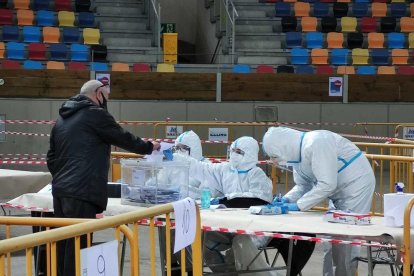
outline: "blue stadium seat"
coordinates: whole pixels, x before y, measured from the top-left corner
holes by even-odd
[[[372,0],[355,0],[355,3],[371,3]]]
[[[313,4],[313,16],[316,17],[324,17],[329,16],[329,5],[327,3],[323,3],[317,2]]]
[[[406,16],[407,10],[407,6],[404,2],[404,4],[400,3],[391,3],[390,6],[390,12],[391,16],[396,17],[402,17]]]
[[[311,48],[309,49],[316,48],[324,48],[322,47],[323,41],[323,37],[321,32],[310,32],[306,33],[306,38],[307,48]]]
[[[87,12],[80,12],[78,15],[78,26],[81,28],[95,28],[96,26],[95,21],[95,17],[93,13]]]
[[[23,68],[26,69],[34,69],[38,70],[40,69],[44,69],[44,65],[43,67],[42,62],[39,61],[25,60],[23,64]]]
[[[251,71],[251,69],[249,65],[243,64],[238,64],[233,66],[233,73],[250,73]]]
[[[40,27],[32,26],[24,26],[23,29],[23,41],[26,42],[40,42],[41,40],[41,31]]]
[[[358,66],[357,69],[356,73],[359,75],[375,75],[376,73],[376,66]]]
[[[15,26],[4,25],[2,28],[3,41],[7,41],[5,42],[11,41],[18,42],[19,40],[19,28],[17,25]]]
[[[37,25],[40,26],[54,26],[55,24],[55,13],[52,11],[43,10],[39,10],[37,13]]]
[[[299,65],[301,66],[296,66],[296,73],[299,74],[313,74],[314,72],[313,66],[309,65]]]
[[[50,56],[50,60],[63,61],[67,60],[67,56],[68,50],[66,45],[61,43],[57,44],[50,44],[49,48]]]
[[[90,70],[93,71],[109,71],[107,63],[95,62],[91,62],[90,65]]]
[[[74,43],[79,43],[80,37],[80,33],[78,28],[69,27],[65,27],[63,28],[62,29],[62,41],[65,43],[71,44]]]
[[[74,61],[89,61],[89,47],[85,45],[81,44],[72,44],[71,47],[71,60]]]
[[[392,33],[388,33],[388,48],[394,49],[395,48],[404,48],[405,42],[405,38],[403,33],[391,32]]]
[[[331,64],[336,65],[347,65],[348,61],[349,50],[348,49],[344,49],[336,48],[337,49],[332,49],[331,54]]]
[[[48,10],[50,9],[49,4],[50,4],[50,0],[34,0],[33,3],[33,10]]]
[[[372,49],[371,52],[371,56],[372,64],[377,65],[388,65],[389,63],[388,58],[389,60],[389,53],[388,49]]]
[[[369,6],[368,3],[353,3],[352,8],[352,12],[354,17],[364,17],[368,15]]]
[[[12,42],[8,42],[6,45],[6,51],[8,60],[9,59],[14,59],[21,60],[25,59],[25,44],[23,43]]]
[[[295,48],[291,50],[291,64],[298,65],[310,64],[309,63],[309,54],[307,49],[301,48]]]
[[[286,35],[286,46],[287,48],[291,48],[302,47],[302,33],[300,32],[287,32]]]
[[[291,15],[292,5],[289,3],[281,2],[277,2],[275,5],[275,12],[276,10],[275,16],[278,17],[290,16]]]

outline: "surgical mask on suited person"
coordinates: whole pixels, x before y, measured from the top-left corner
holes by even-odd
[[[242,163],[243,159],[244,156],[235,152],[230,152],[230,156],[229,161],[232,167],[236,169],[240,169],[239,168]]]

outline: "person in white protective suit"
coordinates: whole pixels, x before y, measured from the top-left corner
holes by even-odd
[[[352,142],[337,134],[326,130],[319,130],[307,132],[303,132],[285,127],[271,127],[263,137],[263,149],[270,158],[281,165],[285,164],[292,167],[295,186],[281,199],[288,204],[289,211],[306,211],[326,199],[330,199],[334,207],[338,210],[348,211],[358,213],[369,213],[372,197],[375,187],[375,177],[369,162],[362,152]],[[325,250],[323,276],[340,275],[355,276],[357,268],[357,262],[354,258],[359,256],[360,247],[347,245],[326,246]]]
[[[262,205],[267,204],[272,201],[272,183],[261,168],[257,167],[259,147],[258,143],[253,137],[241,137],[233,142],[230,147],[230,157],[228,163],[210,164],[200,162],[192,158],[187,158],[190,163],[190,176],[206,184],[212,193],[219,191],[225,196],[219,200],[219,204],[223,204],[229,207],[248,207],[254,205]],[[250,263],[249,269],[253,270],[258,269],[268,268],[269,266],[262,255],[250,264],[254,257],[258,252],[258,246],[264,245],[269,239],[258,239],[254,237],[246,235],[240,235],[234,236],[221,233],[209,232],[206,239],[206,243],[209,250],[209,245],[216,243],[213,249],[220,246],[222,251],[226,240],[228,245],[232,249],[237,270],[245,270]],[[268,271],[256,273],[244,274],[260,276],[271,275],[278,275],[276,271]]]

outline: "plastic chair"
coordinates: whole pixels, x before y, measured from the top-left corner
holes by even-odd
[[[23,41],[26,42],[40,42],[41,38],[41,32],[40,27],[30,26],[24,26],[23,29]]]
[[[49,47],[50,58],[51,60],[64,61],[68,59],[67,54],[68,56],[68,49],[66,45],[64,44],[59,43],[57,44],[51,44]]]
[[[297,74],[314,74],[314,70],[312,66],[308,65],[299,65],[301,66],[296,66],[296,70],[295,70]]]
[[[46,27],[47,26],[54,26],[55,20],[55,13],[52,11],[51,11],[39,10],[36,15],[37,21],[37,25],[40,26]]]
[[[376,19],[371,17],[363,17],[362,19],[361,17],[360,24],[361,32],[366,33],[372,32],[376,32],[377,29],[376,24]]]
[[[384,35],[383,33],[379,33],[371,32],[373,33],[368,33],[368,48],[384,48],[384,39],[385,41]]]
[[[21,65],[18,61],[10,60],[5,60],[1,61],[1,68],[4,69],[21,69]]]
[[[365,49],[357,48],[352,50],[352,64],[355,65],[364,65],[368,64],[369,53],[368,49]]]
[[[407,11],[406,6],[405,4],[397,3],[391,3],[390,6],[390,12],[391,16],[396,17],[402,17],[406,16]]]
[[[316,69],[316,73],[319,74],[328,74],[333,75],[334,73],[334,68],[328,65],[324,65],[320,66],[317,66]]]
[[[55,11],[73,11],[72,5],[71,4],[71,0],[55,0]]]
[[[256,69],[256,73],[265,73],[274,74],[275,72],[275,70],[273,66],[267,65],[258,65]]]
[[[317,26],[318,22],[316,17],[302,17],[301,23],[302,31],[303,32],[316,32],[317,30]],[[299,1],[298,3],[300,3]]]
[[[334,32],[336,32],[337,25],[337,21],[335,17],[323,17],[321,20],[321,31],[325,33]]]
[[[19,32],[19,27],[15,25],[14,26],[4,25],[2,29],[2,40],[7,42],[11,41],[18,42],[19,40],[20,35]]]
[[[89,47],[85,45],[79,44],[72,44],[71,47],[71,60],[74,61],[89,61]]]
[[[342,75],[351,75],[355,74],[355,70],[354,66],[338,66],[337,70],[337,74]]]
[[[324,17],[329,16],[329,5],[325,3],[317,2],[313,4],[313,16],[318,17]]]
[[[399,75],[414,75],[414,67],[410,66],[399,66],[397,71]]]
[[[293,66],[285,65],[279,65],[277,68],[277,73],[279,74],[290,73],[294,73],[294,68]]]
[[[17,10],[17,24],[20,26],[32,26],[33,24],[34,18],[34,14],[32,10]]]
[[[331,32],[330,31],[327,35],[327,48],[343,48],[343,44],[344,40],[343,33]]]
[[[323,42],[323,37],[321,32],[308,32],[310,33],[306,33],[306,36],[307,48],[313,49],[314,48],[322,48]]]
[[[95,21],[95,17],[93,13],[87,12],[80,12],[78,15],[78,26],[81,28],[95,28],[96,26]]]
[[[400,20],[400,28],[401,32],[414,32],[414,18],[408,17],[401,17]]]
[[[358,32],[354,32],[352,33],[348,33],[347,36],[347,46],[349,49],[362,48],[363,42],[363,34]]]
[[[405,43],[405,39],[404,34],[395,32],[393,32],[388,34],[388,48],[394,49],[395,48],[406,48],[404,47]]]
[[[130,71],[129,64],[125,63],[112,63],[111,70],[113,71],[128,72]]]
[[[410,15],[413,16],[414,16],[414,3],[410,3]]]
[[[348,4],[346,3],[335,2],[333,5],[333,13],[335,17],[340,18],[338,17],[343,17],[347,16],[348,12]]]
[[[84,28],[83,31],[83,36],[84,44],[88,44],[90,45],[97,44],[101,44],[99,43],[100,37],[100,30],[98,29],[88,28]]]
[[[352,8],[352,13],[354,17],[363,17],[368,16],[368,4],[366,3],[353,3]]]
[[[30,0],[13,0],[13,3],[14,9],[24,9],[28,10],[30,5]]]
[[[381,18],[380,26],[381,32],[385,33],[394,32],[395,32],[396,28],[396,19],[393,17],[385,17]]]
[[[64,43],[72,44],[73,43],[79,43],[80,37],[80,33],[78,29],[79,28],[72,28],[66,27],[68,28],[62,28],[62,39]]]
[[[133,64],[132,70],[134,71],[132,72],[151,72],[151,68],[149,64],[141,63],[135,63],[137,64]]]
[[[284,16],[286,17],[282,17],[281,23],[282,27],[282,31],[285,32],[292,32],[296,31],[297,27],[297,19],[296,17],[288,16]]]
[[[355,0],[355,3],[371,3],[371,0]]]
[[[49,10],[50,2],[50,0],[33,0],[33,9],[36,10]]]
[[[64,62],[54,61],[48,61],[46,64],[46,69],[53,70],[65,70],[65,66]]]
[[[376,73],[376,67],[374,66],[358,66],[356,72],[359,75],[375,75]]]
[[[408,48],[414,48],[414,33],[410,33],[408,36],[408,40],[409,46]]]
[[[286,47],[289,48],[293,48],[302,47],[302,33],[300,32],[287,32],[285,37],[286,41]]]
[[[389,63],[389,54],[388,49],[372,49],[371,52],[371,58],[372,64],[377,65],[388,65]]]
[[[174,65],[170,64],[167,64],[163,63],[161,64],[157,64],[157,72],[169,73],[174,72],[175,72],[175,70]]]
[[[249,65],[242,64],[238,64],[233,66],[233,73],[250,73],[251,71],[251,69]]]
[[[75,17],[75,16],[74,12],[64,11],[59,11],[58,14],[59,27],[74,27]]]
[[[331,64],[336,65],[344,65],[348,64],[348,56],[349,52],[348,49],[332,49],[331,54]]]
[[[395,67],[393,66],[379,66],[377,72],[377,74],[385,75],[383,74],[390,75],[395,75],[396,73]]]
[[[60,37],[60,32],[59,28],[55,27],[43,27],[43,42],[46,43],[59,43]]]
[[[23,43],[12,42],[8,42],[6,45],[6,51],[8,60],[9,59],[14,59],[21,60],[25,59],[25,44]]]
[[[69,62],[67,66],[68,70],[75,71],[83,71],[87,70],[87,67],[85,63],[81,62]]]
[[[12,25],[13,23],[13,14],[11,10],[7,9],[0,9],[0,25]]]
[[[312,64],[319,65],[323,65],[328,64],[328,50],[326,49],[312,49],[311,52],[311,58]]]
[[[92,45],[91,48],[91,52],[93,60],[93,61],[106,62],[107,62],[107,47],[104,45]]]
[[[4,42],[0,42],[0,58],[3,59],[5,58],[5,46]]]
[[[342,17],[341,20],[341,31],[344,32],[356,32],[357,23],[357,19],[354,17]]]
[[[372,17],[385,17],[387,14],[387,4],[385,3],[379,3],[375,2],[371,4],[371,11]]]
[[[91,5],[91,1],[89,0],[75,0],[75,11],[78,12],[89,12],[90,10]]]
[[[291,50],[291,64],[298,65],[302,65],[310,63],[308,62],[309,54],[307,49],[301,48],[295,48]]]
[[[350,3],[353,1],[351,0],[337,0],[337,2],[342,3]]]
[[[294,6],[295,16],[300,17],[309,16],[310,10],[310,4],[305,2],[297,2],[293,4],[295,5]]]
[[[46,48],[45,44],[41,43],[30,43],[28,46],[28,58],[32,60],[46,60]]]
[[[294,3],[298,1],[296,0],[283,0],[283,2],[290,3]]]
[[[282,2],[279,2],[275,4],[275,16],[277,17],[281,17],[290,16],[291,14],[291,4]]]
[[[402,65],[408,64],[409,51],[406,49],[393,49],[391,52],[392,65],[393,64],[404,64]]]
[[[24,69],[37,70],[44,69],[44,67],[40,61],[25,60],[23,63],[23,67]]]
[[[95,62],[91,62],[90,65],[90,70],[93,71],[109,71],[107,63]]]

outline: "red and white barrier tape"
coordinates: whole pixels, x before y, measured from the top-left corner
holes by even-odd
[[[28,211],[32,211],[47,212],[53,212],[53,209],[46,208],[34,207],[30,207],[22,205],[18,205],[7,203],[0,203],[1,206],[8,208],[13,208],[20,209]]]
[[[22,124],[37,125],[41,125],[45,124],[46,125],[50,125],[55,124],[55,121],[53,120],[0,120],[0,124]]]
[[[47,163],[46,161],[42,161],[26,160],[4,160],[0,159],[0,165],[35,165],[46,165]]]
[[[41,156],[45,156],[47,155],[43,153],[39,154],[33,153],[29,154],[25,153],[23,154],[17,153],[1,154],[0,152],[0,157],[5,156],[19,156],[30,157],[34,156],[33,157]]]
[[[50,134],[36,133],[30,133],[18,132],[4,131],[0,131],[0,134],[13,135],[31,136],[50,137]]]

